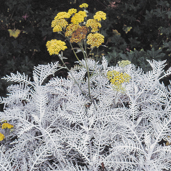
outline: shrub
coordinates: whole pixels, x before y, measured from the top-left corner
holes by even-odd
[[[90,95],[87,87],[88,81],[86,78],[86,61],[82,60],[73,68],[70,71],[67,79],[56,77],[52,78],[48,83],[43,82],[49,75],[53,74],[60,68],[58,62],[47,65],[39,65],[34,68],[33,74],[34,80],[33,82],[26,76],[19,73],[4,77],[5,80],[18,82],[20,84],[15,84],[8,87],[9,95],[7,98],[3,98],[1,102],[5,104],[4,112],[0,112],[0,118],[7,121],[14,126],[14,131],[10,133],[7,137],[9,141],[2,140],[0,155],[1,159],[0,163],[0,167],[7,170],[44,170],[65,170],[69,171],[78,170],[89,170],[93,171],[104,170],[169,170],[171,163],[171,147],[158,145],[163,138],[170,143],[171,126],[170,103],[170,86],[167,88],[159,82],[160,79],[170,74],[171,70],[166,73],[163,72],[164,62],[148,61],[154,70],[144,73],[139,67],[137,70],[133,64],[129,64],[124,67],[120,66],[107,67],[107,61],[104,57],[101,65],[99,65],[92,59],[87,59],[89,70],[93,73],[90,79]],[[111,78],[107,78],[109,71],[113,71],[129,75],[129,80],[122,81],[120,84],[124,89],[120,90],[116,90]],[[116,82],[123,79],[119,78]],[[77,85],[74,81],[77,80]]]

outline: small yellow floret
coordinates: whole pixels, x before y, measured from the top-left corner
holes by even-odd
[[[8,123],[3,123],[2,125],[2,129],[6,129],[6,128],[10,129],[13,128],[13,125],[12,125]]]
[[[0,141],[2,141],[5,137],[1,132],[0,135]]]
[[[86,3],[81,4],[79,7],[82,8],[88,8],[88,4]]]
[[[101,19],[106,20],[106,13],[103,12],[103,11],[99,11],[95,13],[97,14],[94,15],[94,19],[95,19],[99,21],[103,20]]]

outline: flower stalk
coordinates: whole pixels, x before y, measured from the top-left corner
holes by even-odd
[[[94,50],[94,48],[99,48],[104,42],[104,36],[98,32],[101,27],[101,20],[105,20],[106,19],[106,15],[103,11],[99,11],[94,15],[93,19],[87,19],[88,14],[87,16],[88,11],[85,9],[89,7],[87,3],[82,3],[79,7],[84,10],[81,10],[77,12],[77,10],[73,8],[68,10],[68,12],[60,12],[57,14],[52,22],[51,27],[53,28],[53,32],[56,32],[65,36],[69,42],[72,50],[77,60],[80,61],[73,47],[72,43],[76,43],[81,51],[82,51],[86,66],[85,67],[87,71],[88,89],[88,96],[91,100],[90,83],[90,73],[89,68],[87,63],[87,59],[90,55],[87,55],[87,46],[90,46],[90,52]],[[68,67],[65,64],[63,60],[64,59],[59,52],[64,50],[68,48],[67,47],[64,41],[54,39],[47,42],[46,45],[50,55],[59,55],[60,58],[63,64],[67,69],[69,71]],[[84,94],[79,85],[71,73],[71,75],[81,91]],[[68,19],[72,23],[68,24]]]

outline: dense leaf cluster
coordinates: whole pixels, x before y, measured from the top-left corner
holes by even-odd
[[[33,75],[34,81],[31,81],[28,76],[19,73],[4,77],[5,80],[12,81],[20,84],[14,84],[8,87],[9,95],[7,98],[3,98],[0,102],[5,104],[4,112],[0,112],[0,120],[7,120],[13,127],[10,133],[0,127],[0,133],[5,135],[5,140],[1,140],[0,155],[0,168],[4,170],[16,171],[20,170],[39,171],[47,170],[60,171],[126,171],[169,171],[171,166],[171,140],[170,136],[171,132],[171,86],[167,88],[158,81],[164,77],[171,74],[171,69],[164,73],[165,61],[148,61],[152,67],[151,71],[144,73],[141,68],[136,69],[135,65],[129,64],[124,67],[116,66],[108,67],[107,59],[103,58],[102,65],[98,65],[98,63],[91,59],[87,59],[87,64],[92,74],[90,78],[90,97],[88,91],[88,80],[86,76],[86,61],[81,60],[78,65],[71,69],[67,79],[64,78],[54,77],[46,84],[45,79],[50,75],[55,73],[60,67],[58,62],[45,65],[39,65],[34,68]],[[126,89],[122,92],[114,90],[112,85],[107,77],[108,71],[114,71],[126,73],[131,77],[129,81],[122,84]],[[167,142],[164,146],[158,144],[163,139]]]

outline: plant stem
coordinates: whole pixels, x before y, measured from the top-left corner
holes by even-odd
[[[66,65],[63,60],[61,56],[60,58],[61,60],[66,69],[70,72],[71,75],[74,80],[74,82],[75,82],[82,93],[83,94],[88,98],[86,94],[84,93],[76,80]]]
[[[82,51],[86,65],[86,68],[88,76],[88,94],[90,99],[91,99],[90,88],[90,76],[89,69],[87,63],[87,57],[86,59],[87,55],[86,52],[84,50],[83,46],[80,45],[80,47]]]
[[[74,54],[78,61],[80,61],[76,53],[75,52],[73,47],[71,43],[70,44],[70,40],[69,42],[71,47],[74,53]]]

